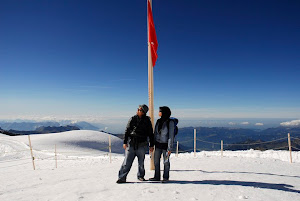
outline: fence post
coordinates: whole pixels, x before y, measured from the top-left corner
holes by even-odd
[[[223,157],[223,140],[221,140],[221,157]]]
[[[55,157],[56,167],[57,169],[57,152],[56,143],[55,145]]]
[[[196,155],[196,129],[194,129],[194,158]]]
[[[35,170],[35,166],[33,154],[32,149],[30,137],[30,135],[28,135],[29,144],[30,148],[32,161],[33,165],[33,169]]]
[[[177,140],[177,142],[176,155],[176,157],[178,157],[178,153],[179,143]]]
[[[290,159],[290,163],[292,163],[292,151],[291,144],[290,133],[288,133],[288,143],[289,147]]]
[[[110,164],[111,162],[111,135],[109,135],[109,152]]]

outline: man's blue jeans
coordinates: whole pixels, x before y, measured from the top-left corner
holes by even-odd
[[[169,179],[170,163],[170,161],[168,155],[167,150],[156,148],[155,149],[154,157],[155,173],[154,178],[159,179],[161,178],[160,171],[160,159],[162,154],[163,156],[163,161],[164,167],[163,178],[165,179]]]
[[[142,145],[137,147],[139,148],[134,149],[134,146],[128,145],[128,146],[125,152],[125,158],[123,163],[119,171],[119,180],[123,180],[126,181],[127,176],[131,168],[133,162],[135,158],[136,155],[138,159],[138,169],[137,178],[144,177],[145,175],[144,162],[146,151],[148,147],[148,146],[144,144],[140,144]]]

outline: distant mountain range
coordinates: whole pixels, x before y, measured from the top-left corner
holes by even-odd
[[[260,130],[239,128],[215,127],[186,127],[181,129],[180,127],[177,135],[175,139],[174,145],[175,149],[177,141],[179,142],[179,151],[185,152],[186,151],[193,151],[194,147],[194,129],[196,129],[196,146],[197,150],[208,150],[206,151],[220,150],[221,139],[224,145],[223,148],[229,150],[237,150],[256,149],[258,150],[275,149],[287,150],[287,136],[289,132],[293,138],[300,138],[300,127],[285,127],[269,128],[264,130]],[[292,141],[292,145],[300,151],[300,140],[294,139]],[[123,139],[124,135],[120,134],[118,135],[114,135],[122,139]],[[269,143],[264,142],[275,140],[277,141]],[[282,140],[278,141],[277,140],[283,138]],[[252,144],[254,145],[247,145]]]
[[[93,130],[97,131],[101,130],[97,127],[87,122],[81,121],[80,122],[72,123],[67,125],[74,126],[80,128],[80,130]]]
[[[9,130],[26,131],[32,131],[38,128],[38,127],[47,126],[54,126],[52,127],[62,126],[57,122],[0,122],[0,127],[4,130]]]
[[[43,127],[52,127],[69,126],[73,126],[77,127],[82,130],[93,130],[97,131],[101,130],[97,127],[89,123],[82,121],[77,122],[67,121],[56,122],[52,121],[44,122],[1,122],[0,120],[0,127],[4,130],[9,131],[7,130],[22,131],[34,131],[38,128]]]
[[[22,135],[37,134],[55,133],[63,132],[67,131],[76,130],[81,130],[78,127],[74,126],[66,125],[68,126],[61,126],[57,127],[53,126],[44,127],[44,126],[38,128],[33,131],[23,131],[13,130],[11,129],[7,131],[0,128],[0,133],[1,133],[12,136]]]
[[[197,140],[196,144],[197,150],[220,150],[220,143],[222,139],[224,144],[224,149],[231,150],[260,149],[258,150],[273,149],[278,149],[278,148],[287,150],[287,134],[290,133],[292,138],[299,138],[292,140],[292,146],[300,150],[300,127],[287,127],[282,126],[274,128],[269,128],[262,130],[255,129],[220,127],[190,127],[180,128],[175,140],[179,142],[179,149],[182,151],[189,151],[193,150],[194,144],[194,128],[197,132]],[[13,122],[12,123],[6,122],[0,122],[0,132],[12,135],[53,133],[73,130],[94,130],[99,131],[99,128],[89,123],[83,121],[77,122],[66,121],[64,122]],[[122,139],[123,139],[123,134],[112,134]],[[264,143],[269,141],[275,141],[270,143]],[[283,140],[276,141],[281,138]],[[69,125],[63,125],[69,123]]]
[[[203,127],[196,127],[196,148],[199,150],[220,150],[220,144],[222,139],[224,144],[224,149],[231,150],[259,149],[261,150],[270,149],[274,149],[281,148],[287,150],[287,137],[289,132],[293,138],[300,138],[300,127],[282,127],[270,128],[263,130],[246,129],[238,128],[212,127],[213,128]],[[179,146],[181,150],[188,150],[193,149],[194,145],[194,127],[180,128],[177,137],[176,135],[176,140],[179,141]],[[292,145],[300,150],[300,142],[297,140],[293,140]],[[278,141],[277,140],[282,138],[282,140]],[[268,143],[264,142],[275,141]],[[250,145],[247,144],[254,144]]]

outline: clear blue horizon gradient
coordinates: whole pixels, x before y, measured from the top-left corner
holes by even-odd
[[[99,118],[126,118],[133,114],[139,104],[148,103],[147,50],[147,18],[146,0],[124,1],[37,1],[1,1],[0,0],[0,104],[0,119],[40,116],[50,116],[54,117],[91,116]],[[300,118],[300,55],[300,1],[205,1],[153,0],[153,13],[159,46],[157,63],[154,69],[154,103],[156,112],[159,106],[168,105],[178,118],[275,118]]]

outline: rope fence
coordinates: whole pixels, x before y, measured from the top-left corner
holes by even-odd
[[[29,150],[19,150],[17,151],[12,151],[6,152],[8,151],[1,152],[4,153],[16,153],[28,151]]]
[[[300,149],[292,146],[293,149],[298,150],[300,151]]]
[[[14,162],[17,161],[28,160],[32,158],[23,158],[25,159],[21,158],[23,159],[14,159],[2,161],[0,161],[0,163]]]
[[[109,135],[108,146],[102,146],[95,149],[98,151],[105,150],[105,148],[108,152],[104,154],[99,155],[99,153],[97,153],[91,154],[91,151],[82,151],[84,150],[76,151],[57,151],[56,145],[53,146],[53,153],[48,150],[32,149],[30,137],[28,134],[29,145],[28,149],[17,150],[9,151],[5,151],[1,152],[5,155],[11,153],[19,153],[23,152],[29,154],[29,150],[32,157],[10,159],[6,160],[0,161],[0,164],[10,163],[22,161],[31,160],[33,165],[33,169],[35,170],[35,161],[55,161],[56,169],[58,161],[68,161],[83,160],[82,156],[93,156],[93,157],[97,154],[97,156],[109,156],[109,161],[111,164],[111,151],[112,153],[111,144],[111,140]],[[194,152],[194,156],[196,156],[196,152],[204,151],[196,148],[196,143],[199,142],[209,144],[216,146],[220,146],[221,156],[223,158],[223,145],[228,146],[243,146],[264,145],[270,143],[281,142],[279,141],[287,140],[287,144],[284,146],[272,148],[273,150],[277,150],[288,149],[290,154],[290,161],[292,164],[292,150],[296,151],[300,151],[300,147],[295,147],[296,145],[300,145],[300,138],[295,137],[291,137],[288,132],[288,138],[280,138],[275,140],[260,142],[240,144],[223,143],[223,140],[220,141],[220,143],[212,142],[196,138],[196,128],[194,131],[194,141],[193,139],[180,142],[177,141],[176,153],[176,157],[178,157],[178,153]],[[188,142],[194,142],[194,148],[184,150],[180,149],[179,151],[179,144]],[[29,164],[29,162],[23,163],[4,167],[0,167],[0,169],[4,168],[17,166],[27,164]],[[41,156],[41,154],[46,154],[49,156]],[[291,138],[293,141],[293,145],[292,147]],[[67,155],[69,154],[75,154],[73,155]]]
[[[272,143],[278,141],[286,140],[286,138],[281,138],[279,139],[278,139],[270,141],[261,142],[253,143],[237,144],[230,144],[226,143],[222,145],[231,146],[237,146],[252,145],[256,145],[263,144]],[[199,139],[196,139],[196,141],[197,141],[210,144],[217,145],[221,145],[221,143],[219,143],[211,142]],[[186,142],[190,142],[194,140],[187,140],[189,141],[180,142],[182,143]]]
[[[288,134],[288,138],[280,138],[275,140],[260,142],[251,143],[237,144],[231,144],[223,143],[223,141],[222,139],[220,143],[206,141],[206,140],[197,139],[196,134],[196,129],[194,129],[194,155],[195,157],[197,151],[203,151],[201,150],[196,148],[196,142],[200,142],[214,145],[219,145],[221,148],[221,157],[223,157],[223,145],[230,146],[245,146],[262,145],[271,143],[278,142],[288,139],[288,142],[286,146],[284,146],[272,148],[273,150],[277,150],[288,149],[289,151],[290,157],[290,161],[292,164],[292,148],[295,150],[300,151],[300,149],[296,147],[292,146],[291,138],[292,139],[293,139],[296,145],[297,144],[298,146],[297,140],[299,140],[299,146],[300,144],[300,139],[295,137],[291,137],[289,132]],[[189,152],[192,150],[183,150],[179,151],[178,149],[179,145],[178,147],[179,142],[177,140],[177,146],[176,155],[178,158],[178,153]],[[193,140],[188,140],[183,142],[188,142],[192,142]]]
[[[14,167],[27,164],[31,163],[32,162],[27,162],[25,163],[19,164],[8,166],[0,167],[0,169],[4,169],[10,167]]]
[[[284,147],[272,148],[275,150],[281,150],[285,148],[288,149],[290,147],[286,146],[282,146]]]
[[[48,150],[33,149],[31,143],[30,135],[28,135],[29,146],[28,149],[18,150],[9,151],[5,151],[1,152],[5,156],[9,153],[16,153],[27,152],[27,154],[30,150],[31,157],[29,158],[22,158],[18,159],[18,158],[0,161],[0,164],[16,162],[28,160],[32,160],[33,168],[35,171],[35,161],[54,160],[56,164],[56,169],[57,167],[57,161],[78,160],[80,156],[94,156],[96,155],[92,155],[90,151],[81,151],[83,150],[77,151],[63,151],[58,153],[57,151],[57,147],[55,144],[54,152],[52,153]],[[111,136],[109,136],[109,139],[108,146],[97,147],[97,151],[100,151],[106,149],[108,150],[108,153],[102,154],[104,156],[109,156],[109,160],[111,164],[111,151],[112,153],[111,144]],[[28,163],[14,164],[16,165],[4,166],[0,167],[0,169],[28,164],[32,162],[26,162]],[[51,155],[52,156],[44,157],[40,156],[41,152],[43,154]],[[63,155],[65,154],[76,154],[75,156]],[[96,156],[101,156],[98,152]],[[65,158],[58,158],[58,156],[61,157],[67,157]],[[78,157],[76,158],[69,158],[71,157]]]

